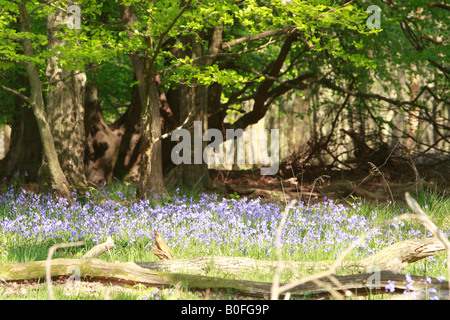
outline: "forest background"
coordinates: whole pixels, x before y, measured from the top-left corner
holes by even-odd
[[[137,198],[146,199],[149,190],[160,193],[180,188],[201,190],[216,189],[233,192],[247,192],[226,184],[227,178],[246,177],[244,185],[292,179],[298,191],[300,180],[325,185],[347,178],[359,181],[325,190],[325,193],[353,193],[368,174],[384,184],[382,198],[390,198],[385,182],[415,185],[422,180],[445,189],[449,180],[450,125],[449,90],[449,5],[440,2],[416,0],[406,1],[169,1],[1,1],[0,5],[0,97],[1,147],[0,174],[8,181],[19,178],[43,192],[53,188],[60,195],[70,200],[73,189],[82,194],[90,187],[97,187],[111,181],[126,181],[137,186]],[[207,163],[174,165],[170,155],[176,143],[170,138],[175,129],[185,128],[193,133],[193,121],[201,121],[204,129],[217,129],[225,135],[227,129],[267,128],[280,130],[280,168],[274,177],[260,177],[257,164],[208,167]],[[247,150],[264,142],[247,140]],[[376,192],[366,192],[358,193],[377,197]]]

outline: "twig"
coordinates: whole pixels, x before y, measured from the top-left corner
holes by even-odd
[[[392,202],[395,203],[395,200],[390,187],[384,175],[379,169],[376,165],[371,162],[368,162],[374,172],[380,174],[382,176],[383,180],[387,187],[389,191],[391,198]]]
[[[280,181],[283,193],[285,203],[286,207],[288,205],[287,202],[287,197],[284,187],[283,182],[281,177],[280,180]]]
[[[172,135],[172,133],[176,131],[184,128],[190,125],[191,125],[191,120],[194,114],[193,110],[191,110],[182,124],[174,129],[156,138],[152,139],[152,143],[154,144],[159,141],[167,138]]]
[[[28,104],[31,105],[31,101],[30,98],[13,89],[12,89],[1,84],[0,83],[0,88],[19,97],[23,100]]]
[[[192,1],[193,0],[188,0],[188,2],[182,7],[180,11],[177,15],[171,22],[169,26],[159,35],[159,40],[157,44],[156,48],[149,62],[149,69],[153,69],[156,59],[162,46],[164,42],[164,39],[177,22],[179,19],[183,14],[189,7]]]
[[[333,275],[328,276],[328,278],[331,282],[332,282],[338,287],[344,288],[343,287],[344,287],[340,281]],[[349,297],[353,296],[353,294],[350,290],[346,289],[344,289],[345,295],[345,296]]]
[[[292,165],[292,163],[289,163],[288,166],[289,169],[290,167],[292,174],[293,178],[296,180],[295,183],[295,185],[299,201],[302,201],[302,195],[299,190],[298,185],[298,180],[296,176],[295,175]],[[303,177],[303,173],[302,174],[302,178],[304,178]],[[304,180],[302,179],[302,184]]]
[[[314,279],[316,280],[312,280],[312,282],[321,287],[327,290],[331,295],[331,296],[337,300],[344,300],[345,297],[340,293],[333,288],[331,284],[325,282],[318,279]],[[333,277],[329,276],[328,278],[331,280],[332,278],[336,279]]]
[[[413,170],[415,174],[415,180],[416,194],[418,194],[419,184],[420,180],[420,176],[412,158],[411,154],[409,154],[409,161],[407,161],[407,163]]]
[[[323,184],[324,179],[322,178],[330,178],[330,176],[326,175],[321,175],[321,176],[315,179],[313,183],[313,184],[309,197],[307,205],[307,208],[309,208],[311,198],[316,182],[320,180]]]
[[[157,256],[162,260],[170,260],[174,259],[173,253],[164,241],[159,234],[157,230],[155,230],[154,233],[156,248],[150,247],[150,251]]]
[[[383,179],[388,187],[391,195],[392,201],[394,202],[393,194],[392,193],[386,180],[384,176],[379,169],[385,165],[392,155],[399,143],[399,141],[398,140],[395,146],[394,146],[389,154],[385,160],[383,164],[382,164],[378,167],[376,167],[373,163],[369,162],[368,162],[372,167],[373,169],[382,175]],[[346,199],[352,195],[366,180],[372,177],[372,173],[371,173],[363,179],[354,189],[351,193],[344,198],[345,199]]]

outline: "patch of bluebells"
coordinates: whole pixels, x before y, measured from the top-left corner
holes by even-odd
[[[131,246],[140,241],[153,242],[154,233],[157,229],[169,246],[181,249],[194,246],[198,250],[199,245],[211,254],[220,255],[234,253],[247,256],[251,249],[257,248],[261,254],[261,258],[273,257],[277,227],[283,213],[283,208],[277,203],[263,203],[258,199],[219,199],[214,195],[201,194],[198,200],[178,194],[171,198],[158,198],[156,195],[145,201],[129,201],[126,194],[117,192],[113,198],[122,197],[125,202],[113,200],[106,193],[106,199],[98,203],[89,196],[83,201],[76,201],[70,206],[66,199],[55,199],[48,195],[39,196],[32,193],[16,192],[10,188],[0,196],[0,233],[9,244],[23,240],[38,244],[48,240],[54,240],[58,242],[83,240],[98,243],[105,241],[108,236],[112,236],[118,246]],[[315,252],[328,252],[335,257],[363,233],[374,227],[377,212],[373,211],[369,218],[360,212],[360,204],[354,204],[351,210],[326,198],[324,202],[315,204],[309,207],[302,203],[297,204],[290,212],[282,233],[281,242],[284,252],[290,255],[297,253],[314,256]],[[371,255],[383,247],[404,239],[397,229],[403,226],[403,221],[392,224],[393,228],[377,232],[356,250],[361,258]],[[405,236],[409,238],[416,238],[423,234],[419,231],[412,229]]]

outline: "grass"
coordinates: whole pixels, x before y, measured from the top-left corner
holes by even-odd
[[[115,249],[98,257],[107,261],[157,261],[146,245],[153,244],[153,231],[157,229],[171,248],[176,258],[189,258],[204,255],[242,256],[266,260],[276,260],[274,241],[277,226],[280,220],[284,203],[264,204],[256,200],[236,197],[225,199],[212,195],[202,195],[194,192],[152,197],[146,203],[137,203],[133,198],[135,191],[132,186],[121,183],[115,183],[104,189],[91,189],[85,198],[77,199],[77,206],[72,208],[49,197],[26,194],[16,187],[2,190],[0,210],[0,263],[13,263],[45,260],[50,246],[57,243],[84,240],[88,244],[84,247],[60,249],[56,251],[53,258],[79,258],[97,243],[103,242],[109,234],[115,239]],[[338,203],[329,200],[309,207],[300,205],[290,212],[284,230],[282,260],[313,261],[333,260],[357,237],[371,228],[410,210],[406,204],[372,204],[353,197],[352,202]],[[377,252],[387,245],[406,239],[429,237],[428,231],[415,220],[394,223],[382,228],[349,256],[348,260],[359,260]],[[434,222],[448,235],[450,227],[449,213],[450,198],[433,190],[422,190],[415,198]],[[408,266],[404,273],[434,277],[446,276],[446,254],[442,253],[430,258],[422,260]],[[158,294],[142,289],[132,288],[128,291],[111,294],[111,299],[181,299],[199,297],[185,289],[172,289],[177,293],[169,296],[162,291]],[[105,294],[79,293],[68,296],[66,292],[57,289],[54,296],[58,299],[105,299]],[[48,293],[44,286],[24,294],[8,296],[13,299],[48,299]],[[239,275],[239,279],[271,282],[274,275],[260,272],[249,272]],[[286,272],[281,275],[281,282],[288,282],[307,272],[300,271],[294,274]],[[230,279],[234,277],[212,268],[207,275]],[[368,299],[379,299],[373,296]]]

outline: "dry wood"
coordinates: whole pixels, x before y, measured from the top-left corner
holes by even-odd
[[[141,284],[149,286],[172,286],[180,283],[192,290],[205,290],[209,288],[220,291],[224,290],[245,296],[257,298],[269,298],[272,284],[268,283],[239,280],[232,280],[194,275],[167,273],[142,268],[134,263],[112,263],[97,259],[56,259],[52,261],[51,278],[69,277],[72,273],[70,268],[79,267],[81,280],[96,281],[118,285],[127,285]],[[320,279],[321,286],[310,282],[292,288],[289,293],[292,298],[305,298],[330,297],[330,289],[342,294],[347,291],[362,295],[384,292],[389,280],[395,281],[396,293],[402,293],[406,288],[407,283],[404,275],[399,274],[388,271],[381,271],[376,274],[376,288],[372,282],[375,273],[356,274],[345,276],[333,276],[335,280],[325,277]],[[34,262],[0,265],[0,279],[7,281],[32,280],[46,279],[46,261],[36,261]],[[447,281],[440,282],[436,279],[431,278],[431,283],[427,283],[426,277],[412,276],[412,290],[425,290],[432,287],[438,291],[445,292],[448,285]],[[283,298],[285,293],[279,297]]]
[[[161,237],[158,232],[158,231],[155,230],[154,234],[155,238],[155,243],[157,247],[158,248],[150,248],[150,251],[160,258],[162,260],[169,260],[174,259],[173,253]]]
[[[113,239],[110,237],[108,237],[106,242],[100,244],[95,246],[85,254],[83,255],[82,259],[90,259],[98,256],[104,252],[105,252],[114,248],[115,245]]]
[[[369,269],[386,270],[401,272],[408,263],[412,263],[419,260],[436,254],[445,249],[441,242],[434,238],[426,238],[424,239],[412,239],[399,242],[385,248],[378,253],[365,259],[358,261],[344,261],[341,265],[340,269],[362,272]],[[135,263],[142,267],[155,270],[169,272],[185,272],[201,274],[213,267],[223,272],[231,274],[239,274],[259,270],[260,272],[269,273],[273,272],[277,266],[278,261],[266,261],[243,257],[205,256],[196,258],[169,260],[171,261],[137,262]],[[327,270],[333,261],[304,262],[292,261],[282,261],[283,270],[314,272]]]

